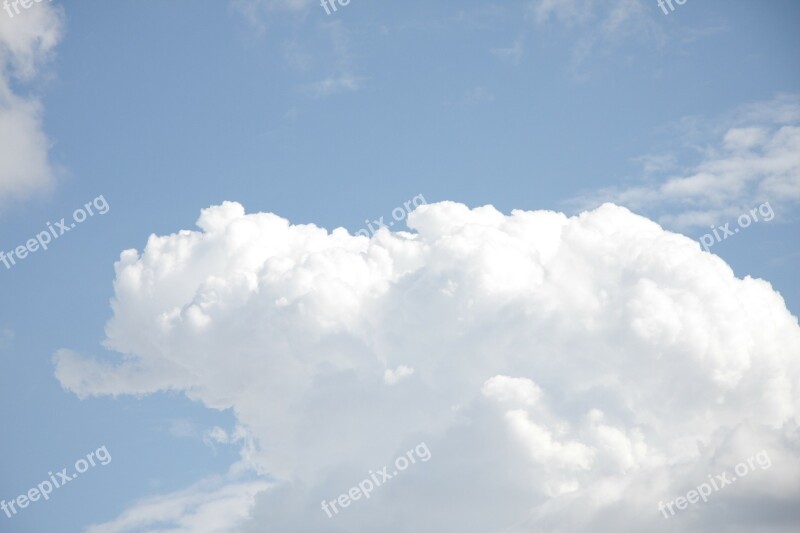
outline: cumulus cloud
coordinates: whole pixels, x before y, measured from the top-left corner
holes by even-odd
[[[610,200],[638,210],[660,215],[659,222],[677,228],[709,225],[747,212],[752,208],[765,202],[778,207],[796,208],[800,203],[800,95],[783,94],[769,101],[748,105],[715,124],[704,125],[698,120],[683,120],[684,137],[699,153],[699,162],[681,169],[672,154],[661,154],[644,158],[644,172],[648,179],[647,183],[621,188],[608,188],[582,197],[579,201],[583,206]]]
[[[125,250],[115,266],[113,314],[106,327],[106,346],[120,354],[98,360],[63,349],[56,356],[56,374],[62,386],[80,396],[142,394],[165,390],[179,391],[213,409],[233,409],[244,466],[276,483],[258,494],[241,531],[322,532],[369,531],[473,532],[588,531],[702,531],[741,527],[787,532],[797,530],[800,489],[800,432],[796,419],[800,402],[800,328],[780,297],[763,279],[737,279],[722,259],[701,251],[698,244],[611,203],[573,217],[550,211],[514,211],[508,216],[489,206],[472,209],[452,201],[420,206],[407,219],[412,232],[380,230],[370,238],[288,221],[272,213],[246,214],[241,204],[228,202],[202,210],[197,230],[150,237],[143,251]],[[762,450],[768,452],[775,467],[757,471],[667,521],[657,507]],[[320,508],[422,441],[433,456],[330,518]],[[230,441],[225,432],[215,432],[215,442]],[[747,133],[731,142],[749,142]]]
[[[36,4],[11,17],[4,12],[0,19],[0,206],[12,200],[23,199],[32,195],[52,189],[57,175],[48,156],[50,143],[42,127],[42,105],[37,97],[19,93],[19,87],[29,85],[42,75],[43,66],[50,58],[62,35],[63,29],[63,17],[60,10],[45,2]]]

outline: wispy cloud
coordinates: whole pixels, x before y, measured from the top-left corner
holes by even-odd
[[[739,213],[761,202],[768,201],[774,206],[795,206],[800,204],[800,95],[781,95],[770,101],[756,103],[741,108],[730,116],[716,122],[690,118],[680,121],[684,138],[700,156],[697,162],[680,167],[675,154],[646,155],[639,159],[646,183],[625,187],[611,187],[579,197],[577,204],[586,208],[609,200],[637,210],[660,215],[661,223],[677,228],[707,225]]]
[[[260,32],[266,29],[272,18],[281,14],[295,14],[305,26],[314,25],[314,28],[285,40],[281,47],[283,58],[292,69],[305,74],[311,80],[298,85],[299,93],[316,98],[326,98],[337,94],[356,91],[362,88],[367,77],[355,74],[350,47],[350,37],[341,20],[327,21],[319,23],[306,16],[309,6],[317,4],[308,0],[231,0],[231,7],[246,19],[251,26]]]
[[[221,531],[228,531],[247,518],[258,494],[268,489],[271,485],[264,481],[237,481],[234,474],[221,478],[210,478],[183,490],[147,498],[133,505],[114,520],[105,523],[92,525],[86,529],[86,533],[132,533],[146,530],[152,533],[217,533]]]
[[[487,89],[483,87],[476,87],[467,91],[463,97],[460,104],[469,106],[494,101],[494,95]]]
[[[592,0],[532,0],[529,4],[529,8],[533,14],[538,24],[542,24],[552,19],[571,26],[585,22],[593,16],[592,9]]]
[[[519,63],[523,55],[524,49],[524,36],[518,36],[511,47],[500,47],[491,49],[490,53],[498,59],[515,65]]]
[[[322,98],[343,92],[349,92],[356,91],[362,87],[363,78],[353,77],[346,75],[327,78],[326,79],[310,83],[303,86],[303,90],[315,97]]]
[[[259,31],[265,31],[272,15],[277,12],[292,12],[300,14],[304,13],[311,5],[315,3],[313,0],[231,0],[230,7],[241,15],[254,28]]]
[[[309,94],[315,97],[322,98],[345,92],[351,92],[359,90],[366,81],[365,77],[354,74],[352,65],[353,61],[350,49],[350,38],[345,28],[339,20],[330,23],[326,23],[321,26],[329,41],[327,52],[328,57],[327,68],[331,73],[322,79],[304,84],[301,88],[302,92]]]
[[[590,58],[633,41],[658,48],[665,43],[664,30],[656,22],[653,13],[642,0],[610,0],[602,2],[595,2],[591,0],[531,0],[527,8],[538,26],[549,24],[560,24],[566,31],[574,33],[571,55],[573,75],[577,78],[585,77],[584,70]]]

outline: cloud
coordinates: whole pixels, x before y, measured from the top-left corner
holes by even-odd
[[[303,87],[304,91],[316,97],[321,98],[327,97],[339,93],[356,91],[362,86],[363,78],[353,77],[346,75],[336,77],[331,77],[311,83],[307,84]]]
[[[265,31],[269,22],[274,13],[280,13],[284,12],[293,13],[301,15],[307,11],[308,7],[316,3],[312,0],[231,0],[230,5],[233,10],[242,16],[249,25],[257,31],[261,32]]]
[[[600,23],[599,28],[603,34],[610,35],[624,30],[624,24],[640,19],[647,18],[643,2],[639,0],[614,0],[598,3],[591,0],[532,0],[529,4],[529,8],[533,13],[537,23],[541,25],[551,21],[555,21],[569,27],[588,25],[596,26]]]
[[[244,441],[247,436],[242,432],[231,432],[230,434],[220,427],[216,426],[209,429],[204,429],[201,425],[191,420],[178,418],[166,420],[164,424],[159,429],[167,432],[172,436],[181,439],[191,439],[200,440],[206,445],[216,451],[217,444],[229,444]]]
[[[107,523],[91,525],[86,529],[86,533],[131,533],[145,530],[175,533],[219,533],[230,530],[246,519],[257,494],[267,489],[270,485],[263,481],[236,482],[229,479],[208,479],[184,490],[152,497],[137,503],[125,511],[116,519]]]
[[[571,69],[575,78],[584,78],[591,59],[600,56],[608,56],[608,52],[631,42],[660,49],[666,41],[662,27],[655,20],[653,6],[640,0],[612,0],[601,2],[590,0],[531,0],[526,6],[539,28],[548,25],[562,28],[567,35],[573,37]]]
[[[461,99],[459,103],[466,106],[471,106],[494,101],[494,95],[487,89],[483,87],[476,87],[467,91]]]
[[[301,11],[316,3],[312,0],[232,0],[231,5],[236,9],[245,14],[255,13],[261,11],[265,12],[274,11]]]
[[[384,373],[384,382],[389,385],[393,385],[397,383],[403,379],[413,375],[414,369],[402,365],[394,369],[386,369]]]
[[[52,189],[56,180],[56,171],[49,159],[48,153],[50,142],[44,132],[42,122],[43,106],[36,96],[19,94],[17,87],[30,85],[42,76],[42,72],[63,34],[63,13],[48,3],[40,3],[11,17],[4,12],[0,19],[0,207],[12,200],[20,200]]]
[[[339,20],[322,25],[323,34],[329,39],[328,54],[330,56],[326,64],[331,65],[327,68],[333,72],[325,78],[306,84],[302,87],[303,91],[317,97],[327,97],[339,93],[357,91],[362,87],[366,79],[362,76],[358,76],[353,73],[349,34]]]
[[[747,105],[716,123],[705,124],[700,119],[685,119],[681,125],[688,142],[700,156],[700,161],[683,168],[677,166],[678,158],[673,154],[648,155],[642,158],[644,174],[648,179],[643,185],[607,188],[577,199],[578,206],[587,207],[611,200],[637,210],[660,215],[660,222],[675,228],[709,225],[739,215],[764,202],[770,202],[773,206],[793,208],[800,204],[800,95],[785,94],[765,102]]]
[[[412,232],[380,230],[370,238],[288,221],[272,213],[246,214],[240,203],[228,202],[202,210],[197,230],[150,237],[143,251],[125,250],[115,266],[113,314],[106,327],[106,346],[122,355],[92,359],[64,349],[56,356],[56,375],[63,387],[83,397],[175,390],[214,409],[233,410],[244,466],[276,483],[257,496],[246,523],[218,530],[303,532],[386,531],[674,531],[702,531],[750,526],[752,530],[795,531],[800,493],[800,430],[796,424],[800,399],[800,328],[780,297],[765,280],[736,278],[722,259],[701,251],[698,244],[611,203],[574,217],[547,211],[514,211],[508,216],[489,206],[472,209],[450,201],[418,207],[407,219]],[[667,521],[656,507],[764,449],[776,466],[756,473]],[[422,441],[433,456],[330,519],[320,508]],[[172,505],[152,516],[183,517]],[[232,503],[237,521],[248,498]],[[402,369],[415,369],[404,379],[389,383]],[[755,137],[745,134],[729,139],[738,145]],[[149,531],[174,531],[151,521]],[[124,514],[118,521],[140,523]],[[230,441],[217,431],[216,442]]]
[[[494,48],[490,50],[491,54],[500,60],[516,65],[520,62],[524,52],[524,37],[521,36],[515,39],[513,46],[504,48],[500,47]]]
[[[314,78],[298,86],[300,93],[316,98],[326,98],[337,94],[359,91],[369,78],[355,74],[350,49],[350,36],[340,19],[316,23],[317,28],[301,31],[299,35],[285,40],[281,46],[284,60],[293,69]],[[234,0],[230,3],[233,9],[244,17],[252,27],[261,32],[265,30],[270,20],[275,14],[290,13],[295,15],[303,22],[308,22],[306,15],[309,7],[318,3],[307,0]],[[318,36],[323,42],[317,41]]]
[[[529,5],[536,18],[537,23],[542,24],[551,19],[570,25],[586,21],[591,16],[592,6],[592,0],[532,0]]]
[[[536,403],[542,393],[541,389],[532,381],[526,378],[512,378],[505,376],[495,376],[484,383],[482,389],[482,393],[485,397],[494,399],[499,402],[511,402],[522,405],[531,405]]]

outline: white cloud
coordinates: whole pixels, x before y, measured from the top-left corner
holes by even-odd
[[[538,400],[542,393],[540,388],[532,381],[526,378],[512,378],[505,376],[496,376],[483,383],[482,392],[485,397],[494,399],[499,402],[511,402],[522,405],[533,405]]]
[[[529,451],[534,462],[545,466],[553,465],[559,470],[569,470],[576,469],[587,470],[592,466],[593,458],[593,450],[581,442],[573,441],[563,443],[555,441],[552,430],[532,422],[524,410],[513,410],[506,413],[505,418],[512,432],[522,441]],[[572,490],[577,490],[580,486],[576,480],[571,486]],[[548,495],[555,496],[560,494],[548,491]]]
[[[48,3],[37,3],[10,18],[4,11],[0,17],[0,206],[10,201],[24,199],[34,194],[46,192],[53,188],[57,175],[48,156],[50,142],[42,129],[42,106],[37,97],[22,95],[14,92],[13,85],[28,85],[41,76],[43,67],[51,56],[62,35],[63,29],[63,17],[61,11]]]
[[[469,106],[494,101],[494,95],[487,89],[483,87],[476,87],[467,91],[461,100],[460,104]]]
[[[209,430],[205,433],[203,439],[206,444],[213,447],[215,443],[216,444],[227,444],[235,440],[223,429],[217,426],[216,426]]]
[[[416,233],[379,231],[370,239],[290,222],[271,213],[246,214],[241,205],[230,202],[203,210],[196,230],[150,238],[144,251],[126,250],[118,261],[106,346],[125,355],[119,362],[90,359],[65,350],[58,352],[56,374],[63,386],[81,396],[178,391],[215,409],[233,408],[244,466],[280,481],[258,496],[241,531],[321,532],[366,531],[673,531],[675,520],[665,521],[656,507],[760,450],[767,449],[776,467],[756,473],[680,516],[682,532],[752,525],[752,530],[794,531],[800,487],[798,409],[800,405],[800,327],[778,294],[762,279],[738,279],[720,258],[700,251],[698,243],[612,204],[575,217],[546,211],[501,213],[490,206],[473,209],[449,202],[420,206],[407,220]],[[403,474],[330,520],[320,507],[420,442],[428,443],[433,459]],[[414,368],[414,377],[386,387],[386,369]],[[153,513],[176,521],[187,513],[170,508]],[[235,521],[246,506],[236,499]],[[748,142],[746,133],[730,142]]]
[[[344,74],[343,76],[331,77],[305,85],[303,90],[316,97],[322,98],[343,92],[351,92],[356,91],[362,86],[363,78],[349,76]]]
[[[143,531],[159,531],[165,533],[220,533],[228,531],[247,518],[257,494],[268,489],[270,485],[263,481],[236,482],[230,479],[208,479],[184,490],[152,497],[137,503],[125,511],[116,519],[106,523],[89,526],[85,533],[131,533]]]
[[[609,34],[623,30],[622,25],[644,15],[644,3],[640,0],[613,0],[602,2],[596,2],[592,0],[531,0],[529,6],[538,24],[543,24],[549,21],[554,20],[569,26],[589,24],[595,25],[600,22],[602,31]]]
[[[389,385],[393,385],[397,383],[403,379],[413,375],[415,369],[405,366],[401,365],[394,369],[386,369],[384,373],[384,382]]]
[[[333,72],[324,79],[307,84],[302,88],[316,97],[327,97],[337,93],[360,90],[367,78],[353,74],[352,61],[350,50],[350,37],[342,23],[338,21],[326,23],[321,26],[330,43],[327,48],[329,69]]]
[[[317,3],[313,0],[231,0],[230,5],[232,9],[244,17],[244,18],[252,27],[261,32],[265,31],[271,17],[276,12],[287,12],[299,14],[303,14],[312,5]]]
[[[590,0],[532,0],[526,5],[538,25],[557,24],[575,36],[572,48],[572,73],[578,77],[584,77],[588,60],[630,41],[658,48],[665,43],[663,27],[655,22],[654,13],[657,6],[638,0],[608,0],[601,2]]]
[[[583,206],[596,205],[605,201],[612,201],[649,214],[661,214],[659,222],[678,228],[707,225],[735,217],[764,202],[777,206],[796,207],[800,202],[800,95],[781,95],[770,101],[747,106],[716,124],[702,126],[702,120],[683,120],[691,126],[691,144],[700,146],[701,161],[686,168],[676,168],[674,155],[664,154],[645,157],[645,175],[652,175],[647,183],[626,188],[608,188],[579,199]],[[697,137],[713,138],[701,144]]]
[[[591,16],[593,2],[590,0],[532,0],[529,5],[535,15],[536,21],[540,24],[546,22],[552,18],[567,24],[575,24],[586,20]]]
[[[300,84],[298,88],[300,92],[315,98],[325,98],[342,93],[359,91],[363,86],[369,77],[356,75],[350,50],[350,36],[341,20],[328,20],[316,24],[315,28],[300,33],[301,37],[293,37],[282,44],[283,58],[291,68],[307,74],[313,80]],[[307,0],[232,0],[231,5],[234,10],[243,16],[254,29],[263,32],[275,14],[292,13],[303,22],[315,21],[306,17],[309,6],[315,6],[324,14],[318,3]],[[321,37],[322,42],[317,42],[316,37]]]
[[[516,39],[511,47],[505,47],[507,48],[500,47],[494,48],[490,50],[491,54],[500,60],[505,61],[514,65],[518,64],[522,57],[524,52],[524,37],[521,36]]]
[[[197,424],[187,419],[172,419],[168,421],[167,431],[173,436],[180,438],[196,438],[200,435],[200,430]]]

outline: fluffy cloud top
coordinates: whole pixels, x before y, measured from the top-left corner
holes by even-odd
[[[107,325],[107,346],[121,354],[116,360],[95,360],[63,349],[56,356],[56,374],[63,386],[81,396],[180,391],[212,408],[234,410],[244,465],[279,482],[259,495],[242,530],[291,532],[404,531],[698,531],[746,526],[766,531],[796,531],[800,491],[800,433],[796,419],[800,402],[800,326],[765,280],[736,278],[722,259],[701,251],[697,243],[610,203],[575,217],[547,211],[501,213],[489,206],[472,209],[449,201],[420,207],[407,220],[414,233],[380,230],[370,239],[308,225],[294,225],[271,213],[246,214],[241,204],[227,202],[202,211],[197,230],[150,238],[143,252],[126,250],[117,264],[112,318]],[[764,449],[775,467],[757,472],[667,520],[658,512],[659,501],[669,501]],[[422,441],[430,447],[432,459],[401,474],[330,519],[320,508],[321,500],[332,500]]]
[[[41,74],[42,64],[48,60],[61,37],[63,29],[63,19],[60,10],[43,1],[23,10],[12,18],[3,11],[0,17],[0,206],[10,200],[24,198],[32,194],[51,189],[55,181],[55,172],[48,158],[49,142],[42,128],[42,106],[37,98],[15,94],[11,84],[28,83]]]

